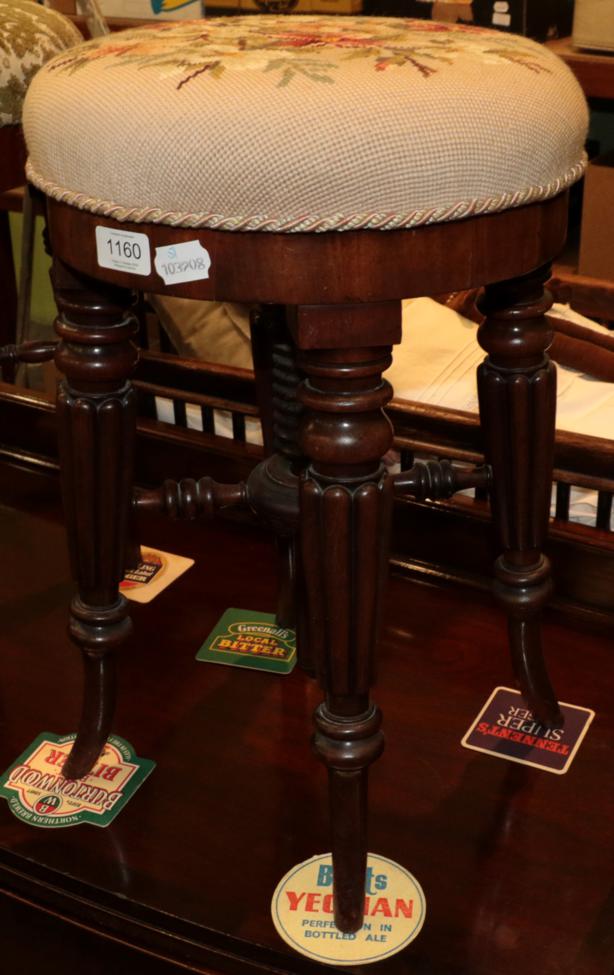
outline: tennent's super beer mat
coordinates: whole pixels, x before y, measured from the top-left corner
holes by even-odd
[[[333,917],[333,871],[331,854],[322,854],[296,866],[282,878],[273,895],[271,906],[272,918],[278,934],[286,943],[305,956],[332,966],[362,965],[376,962],[396,954],[417,937],[424,923],[426,912],[426,900],[420,884],[406,869],[388,858],[372,854],[368,855],[365,885],[363,925],[356,933],[343,933],[336,927]]]
[[[497,687],[461,742],[464,747],[522,764],[528,765],[557,774],[563,774],[568,771],[595,714],[593,710],[559,702],[563,720],[560,727],[546,728],[534,716],[525,703],[519,691],[504,687]]]
[[[33,826],[48,828],[68,827],[86,823],[104,827],[111,823],[155,767],[154,761],[137,757],[130,743],[111,735],[91,772],[81,779],[67,779],[62,774],[62,768],[67,759],[75,739],[75,734],[60,736],[46,732],[39,735],[0,778],[0,797],[4,797],[15,816]]]
[[[158,550],[144,547],[141,550],[141,560],[136,567],[127,571],[123,580],[120,584],[120,590],[127,599],[142,603],[148,603],[190,568],[194,564],[194,560]]]
[[[239,667],[262,670],[280,674],[287,674],[291,672],[296,662],[296,637],[294,631],[277,626],[274,615],[255,611],[231,608],[224,613],[197,653],[197,660]]]

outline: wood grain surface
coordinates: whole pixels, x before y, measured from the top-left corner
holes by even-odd
[[[564,245],[567,223],[567,192],[550,200],[494,214],[423,227],[413,230],[306,234],[215,231],[118,222],[49,200],[49,223],[54,254],[79,271],[125,287],[201,299],[292,304],[332,304],[368,301],[374,302],[461,290],[526,273],[553,259]],[[153,265],[155,248],[198,239],[212,259],[208,279],[166,287],[157,272],[142,276],[100,267],[97,261],[95,227],[100,226],[148,234]]]
[[[313,682],[297,671],[287,678],[197,663],[193,658],[203,639],[229,604],[273,611],[275,550],[269,537],[248,527],[172,525],[153,519],[142,524],[144,542],[197,558],[196,566],[149,606],[133,606],[134,634],[119,657],[123,694],[113,728],[158,766],[110,828],[84,826],[58,831],[38,830],[16,820],[0,800],[0,887],[38,907],[0,901],[3,963],[26,975],[40,971],[43,957],[50,975],[71,970],[99,974],[103,958],[120,975],[188,970],[212,973],[310,975],[332,971],[295,955],[279,941],[270,920],[269,901],[276,883],[290,866],[327,848],[324,770],[313,761],[308,742],[312,710],[321,697]],[[614,964],[611,881],[611,758],[614,734],[609,687],[612,668],[611,640],[548,617],[545,632],[553,678],[563,700],[596,709],[597,716],[568,774],[560,777],[466,751],[459,741],[495,685],[512,683],[503,617],[488,596],[392,580],[385,602],[376,696],[386,714],[387,751],[371,772],[371,849],[405,864],[421,882],[427,897],[427,922],[418,939],[403,953],[370,970],[389,975],[610,975]],[[40,731],[71,732],[77,725],[80,691],[78,651],[67,652],[65,608],[71,592],[55,478],[0,467],[2,562],[0,588],[3,625],[0,641],[0,767],[4,769]]]
[[[0,191],[5,191],[22,184],[25,178],[24,171],[26,156],[26,152],[21,125],[7,125],[0,128]]]
[[[567,63],[576,76],[587,97],[614,99],[614,55],[608,53],[584,50],[574,47],[572,37],[554,39],[546,45]]]
[[[17,306],[17,289],[9,223],[8,212],[0,209],[0,294],[1,298],[0,317],[0,346],[15,342]],[[21,126],[12,125],[0,127],[0,193],[9,190],[24,181],[25,148]],[[3,379],[12,378],[12,370],[5,367],[3,371]]]

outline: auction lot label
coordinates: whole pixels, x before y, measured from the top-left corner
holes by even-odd
[[[424,894],[417,880],[404,868],[390,859],[372,854],[368,855],[364,905],[364,924],[358,932],[347,935],[338,930],[333,919],[333,881],[332,858],[330,853],[317,856],[292,868],[278,884],[271,902],[272,919],[278,933],[285,942],[303,955],[323,963],[338,966],[368,964],[396,954],[413,941],[420,931],[425,920],[426,906]]]
[[[146,234],[129,231],[125,229],[114,229],[100,225],[95,230],[98,265],[102,267],[142,276],[149,276],[151,272],[151,262],[149,240]]]
[[[59,736],[46,732],[37,737],[0,779],[0,796],[6,799],[13,814],[30,825],[47,828],[74,826],[84,822],[103,827],[108,826],[155,767],[155,762],[137,757],[129,742],[111,735],[91,772],[81,779],[67,779],[62,774],[62,768],[68,757],[76,735]]]
[[[517,690],[499,686],[493,692],[480,713],[461,742],[464,747],[537,768],[557,774],[563,774],[567,772],[594,717],[595,711],[559,701],[563,721],[560,728],[546,728],[536,719]]]

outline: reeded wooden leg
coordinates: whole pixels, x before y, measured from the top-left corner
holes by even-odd
[[[551,593],[550,565],[542,550],[548,526],[553,465],[556,393],[556,371],[546,352],[552,340],[552,333],[545,316],[552,303],[551,295],[543,288],[551,270],[548,265],[524,277],[488,286],[478,306],[487,319],[479,330],[479,342],[488,355],[478,370],[480,410],[488,457],[493,473],[493,510],[503,550],[495,565],[495,593],[508,614],[510,644],[515,671],[528,704],[541,722],[551,727],[561,721],[560,710],[544,664],[541,642],[540,612]]]
[[[81,277],[56,260],[52,275],[59,315],[55,329],[61,341],[56,354],[56,364],[66,377],[59,387],[57,408],[64,508],[72,567],[79,591],[72,602],[69,633],[82,652],[85,671],[83,708],[77,738],[64,769],[64,776],[76,779],[89,773],[109,734],[115,703],[115,676],[114,653],[131,630],[127,602],[117,589],[123,576],[132,488],[132,465],[137,403],[129,379],[139,356],[131,340],[136,324],[129,311],[131,293]]]
[[[381,712],[369,699],[380,595],[386,574],[392,501],[392,482],[380,461],[392,443],[392,428],[382,409],[393,393],[381,375],[390,363],[390,345],[375,347],[318,350],[302,352],[299,362],[307,377],[298,394],[306,410],[300,442],[309,461],[300,486],[301,537],[306,586],[309,641],[326,700],[316,709],[314,748],[329,770],[335,923],[344,932],[357,931],[363,923],[367,845],[367,768],[382,752]],[[372,312],[372,335],[379,336],[376,312]],[[393,309],[394,318],[400,323],[400,306]],[[309,311],[318,322],[317,308]]]

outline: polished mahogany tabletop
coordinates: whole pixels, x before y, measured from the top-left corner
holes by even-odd
[[[274,608],[274,548],[267,535],[242,525],[167,524],[153,519],[142,524],[143,542],[194,557],[197,565],[148,606],[132,606],[136,633],[121,654],[120,699],[114,730],[158,766],[110,827],[103,829],[87,825],[59,830],[38,829],[17,820],[0,799],[0,892],[0,925],[4,958],[25,975],[43,970],[50,975],[67,971],[164,974],[170,971],[316,973],[328,970],[295,954],[277,936],[270,918],[270,898],[279,879],[294,864],[327,849],[325,772],[310,752],[311,712],[320,695],[316,684],[296,670],[289,678],[195,662],[197,649],[226,607],[238,605],[267,611]],[[427,919],[420,936],[403,952],[370,969],[376,975],[611,975],[614,965],[612,784],[613,724],[609,684],[614,666],[611,635],[574,629],[550,615],[545,633],[550,665],[562,700],[595,709],[597,715],[568,774],[558,776],[463,749],[459,741],[495,686],[511,684],[503,618],[487,594],[413,583],[396,576],[390,584],[383,622],[375,696],[383,711],[390,744],[372,772],[370,849],[403,863],[420,881],[427,897]],[[70,584],[55,478],[0,466],[0,619],[0,768],[4,770],[41,731],[74,731],[80,700],[80,660],[65,634]]]

